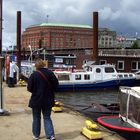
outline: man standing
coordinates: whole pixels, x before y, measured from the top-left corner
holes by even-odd
[[[19,69],[17,65],[15,64],[17,63],[11,60],[10,63],[9,73],[8,82],[8,87],[15,87],[15,85],[17,82],[17,80],[19,76]]]

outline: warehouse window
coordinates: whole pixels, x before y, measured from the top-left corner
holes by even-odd
[[[118,61],[117,67],[118,65],[117,69],[120,70],[124,70],[124,61]]]
[[[131,65],[131,69],[134,70],[139,70],[140,68],[140,62],[138,61],[132,61]]]

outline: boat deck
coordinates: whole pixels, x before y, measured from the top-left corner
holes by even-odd
[[[99,117],[97,120],[101,125],[107,128],[120,134],[120,135],[128,140],[139,140],[140,136],[140,129],[138,129],[134,127],[128,123],[124,121],[118,116],[102,116],[104,117]]]

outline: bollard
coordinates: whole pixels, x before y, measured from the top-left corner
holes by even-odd
[[[94,139],[98,140],[96,139],[101,140],[102,140],[102,134],[97,125],[98,124],[93,123],[89,120],[86,120],[85,123],[86,126],[82,128],[82,132],[81,133],[89,139],[92,140],[96,140]]]
[[[52,111],[56,113],[57,112],[62,112],[62,104],[60,102],[56,101],[55,100],[55,104],[53,108],[52,106]]]

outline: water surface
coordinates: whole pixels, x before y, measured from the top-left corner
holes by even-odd
[[[105,107],[100,104],[105,104],[118,103],[119,101],[119,95],[120,91],[118,90],[97,90],[99,91],[87,92],[72,92],[60,93],[56,93],[56,100],[57,100],[63,103],[66,107],[70,107],[70,108],[79,112],[90,118],[95,121],[96,121],[98,117],[102,116],[111,115],[116,115],[116,111],[114,110],[109,110]]]
[[[96,103],[101,103],[101,104],[105,103],[105,104],[118,102],[118,96],[120,91],[116,90],[97,90],[99,91],[87,92],[89,91],[85,92],[72,92],[56,93],[56,99],[64,103],[64,104],[73,105],[73,106],[76,105],[88,105],[95,102]]]

